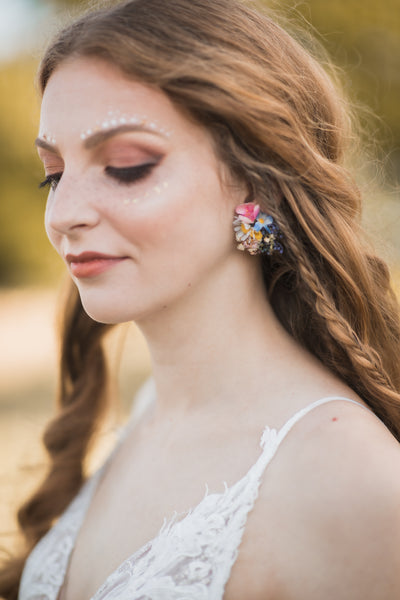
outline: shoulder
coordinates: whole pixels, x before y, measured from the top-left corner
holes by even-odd
[[[316,408],[297,423],[282,443],[278,453],[270,465],[263,484],[260,511],[268,511],[271,523],[280,522],[281,528],[272,527],[277,559],[276,568],[282,577],[285,598],[298,598],[297,581],[303,581],[305,595],[308,599],[347,597],[354,599],[384,598],[388,600],[400,597],[400,445],[375,415],[354,404],[337,401]]]
[[[319,517],[321,525],[327,526],[332,521],[357,518],[359,525],[366,519],[370,526],[380,519],[386,520],[390,514],[394,520],[400,513],[400,444],[383,424],[373,413],[354,404],[343,402],[332,402],[315,409],[298,422],[281,445],[281,464],[284,477],[289,485],[297,485],[299,491],[307,488],[313,492],[311,499],[307,494],[298,493],[298,500],[302,501],[301,507],[305,512],[311,510],[315,518]]]
[[[283,442],[280,450],[283,467],[288,459],[296,461],[298,473],[312,485],[316,484],[321,490],[339,501],[342,493],[347,498],[352,494],[359,495],[363,491],[375,492],[374,499],[379,495],[379,490],[389,488],[395,493],[400,492],[400,444],[381,421],[369,410],[353,403],[339,400],[321,405],[315,408],[298,421]],[[364,506],[368,505],[368,498],[364,498]]]

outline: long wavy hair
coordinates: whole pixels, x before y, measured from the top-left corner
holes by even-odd
[[[250,193],[278,222],[284,237],[284,255],[262,258],[265,289],[275,313],[288,332],[353,389],[400,440],[400,329],[398,305],[390,285],[388,268],[364,243],[360,223],[360,193],[344,164],[351,135],[350,110],[334,82],[310,50],[299,43],[267,15],[237,0],[130,0],[93,9],[60,32],[45,54],[38,74],[42,93],[53,72],[68,58],[91,57],[109,62],[130,78],[161,88],[178,109],[182,109],[212,134],[218,156],[231,172],[246,182]],[[80,488],[85,477],[84,460],[102,409],[107,378],[102,343],[108,327],[94,322],[84,312],[76,290],[71,288],[63,326],[58,416],[49,425],[43,438],[51,460],[47,477],[32,498],[18,512],[19,523],[27,542],[27,553],[48,530]],[[7,563],[0,577],[0,592],[6,599],[15,599],[26,554]]]

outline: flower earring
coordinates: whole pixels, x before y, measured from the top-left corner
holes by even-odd
[[[271,255],[276,252],[282,254],[283,248],[280,242],[282,235],[278,226],[272,217],[260,211],[260,205],[252,203],[245,203],[236,207],[235,212],[236,214],[233,221],[235,236],[238,243],[237,249],[244,251],[247,250],[251,255],[262,254]]]

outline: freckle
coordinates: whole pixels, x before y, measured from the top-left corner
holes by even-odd
[[[192,284],[189,282],[188,285],[188,287],[191,287]]]
[[[337,417],[333,417],[332,420],[334,422],[338,421],[338,418]]]

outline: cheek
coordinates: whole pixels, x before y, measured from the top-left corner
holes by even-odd
[[[124,238],[141,248],[150,248],[154,249],[167,247],[171,250],[176,249],[184,252],[200,242],[201,245],[218,243],[221,238],[227,237],[232,240],[231,223],[234,214],[227,205],[226,200],[217,188],[210,189],[206,186],[194,186],[191,190],[186,187],[168,185],[168,190],[158,183],[156,190],[152,188],[141,197],[133,191],[122,194],[118,194],[119,198],[115,198],[108,212],[108,217]]]
[[[127,242],[135,247],[138,251],[142,253],[151,251],[153,253],[163,250],[171,244],[171,236],[175,236],[180,235],[179,219],[176,220],[172,211],[160,211],[158,206],[150,202],[145,206],[131,206],[127,207],[119,205],[113,210],[109,220],[114,228]]]
[[[167,289],[185,286],[194,281],[205,271],[234,250],[232,222],[232,216],[223,198],[216,194],[202,198],[180,193],[175,193],[163,194],[155,200],[140,205],[121,208],[116,207],[114,215],[118,214],[118,224],[114,220],[114,226],[128,243],[132,246],[140,272],[141,280]]]

